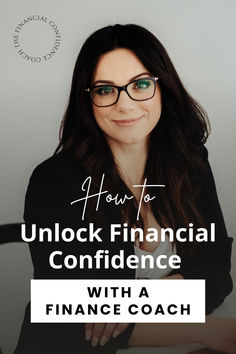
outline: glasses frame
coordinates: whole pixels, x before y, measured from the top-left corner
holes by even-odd
[[[157,77],[146,77],[142,78],[136,79],[123,86],[117,86],[112,84],[108,84],[104,83],[105,84],[91,86],[90,88],[86,88],[85,91],[89,93],[90,95],[91,100],[94,105],[98,107],[108,107],[113,105],[117,103],[119,99],[121,91],[125,91],[127,93],[128,97],[135,101],[145,101],[150,99],[154,97],[156,90],[156,83],[159,78]],[[152,96],[148,98],[144,99],[135,99],[131,97],[127,89],[128,86],[133,83],[140,80],[146,80],[144,79],[148,79],[153,81],[155,85],[154,86],[154,92]],[[118,91],[118,93],[117,98],[115,102],[111,104],[103,106],[97,105],[93,100],[91,92],[94,88],[105,87],[103,86],[107,86],[116,88]]]

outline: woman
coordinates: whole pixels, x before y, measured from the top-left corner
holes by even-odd
[[[189,222],[210,229],[210,223],[215,222],[216,243],[181,243],[176,240],[173,248],[168,241],[165,246],[165,252],[169,254],[178,253],[181,257],[181,267],[178,272],[168,269],[164,274],[157,269],[148,277],[155,278],[165,277],[181,279],[189,278],[206,279],[206,311],[209,315],[232,290],[230,271],[231,238],[228,238],[216,191],[205,145],[208,134],[206,114],[196,101],[186,92],[163,46],[148,30],[136,25],[116,25],[102,28],[91,35],[84,44],[78,56],[74,71],[69,102],[62,125],[61,139],[54,156],[45,161],[34,170],[26,195],[24,219],[27,225],[34,223],[41,227],[51,227],[57,222],[66,227],[77,229],[91,222],[103,228],[104,236],[108,234],[110,223],[127,222],[129,227],[155,228],[168,227],[175,229],[188,226]],[[166,345],[188,342],[199,342],[213,349],[235,353],[236,347],[235,319],[207,319],[206,324],[79,324],[30,324],[28,305],[16,353],[114,353],[118,347],[130,345]],[[79,243],[45,244],[34,242],[29,244],[35,271],[34,278],[128,278],[143,277],[142,272],[126,268],[121,270],[107,269],[54,269],[47,263],[52,250],[61,249],[67,254],[94,254],[102,245],[98,243]],[[102,176],[104,176],[104,188],[114,195],[134,195],[127,203],[116,205],[108,204],[103,197],[96,212],[96,200],[89,199],[85,212],[81,203],[69,203],[82,197],[81,186],[88,176],[92,178],[90,195],[98,191]],[[111,245],[108,238],[103,236],[103,247],[115,255],[122,248],[126,256],[146,252],[158,254],[161,242],[134,241],[123,244],[122,237]],[[142,204],[138,219],[137,214],[140,190],[133,186],[143,184],[146,178],[149,184],[165,184],[165,189],[158,189],[158,197],[147,204]],[[155,195],[155,189],[148,187],[150,194]]]

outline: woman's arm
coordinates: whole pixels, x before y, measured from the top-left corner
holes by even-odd
[[[88,220],[81,221],[82,208],[82,204],[76,204],[71,207],[70,202],[81,197],[81,186],[86,176],[84,172],[76,162],[71,160],[71,158],[60,155],[46,160],[35,169],[30,179],[26,195],[25,202],[24,220],[27,228],[30,228],[34,222],[38,227],[53,228],[54,222],[60,223],[60,228],[69,227],[76,231],[79,227],[88,227]],[[37,354],[39,353],[50,354],[55,351],[59,354],[66,353],[87,353],[92,350],[94,354],[96,353],[113,354],[118,347],[126,346],[133,327],[132,323],[116,338],[112,338],[103,349],[100,345],[96,348],[91,347],[91,343],[85,339],[85,325],[81,323],[30,323],[30,306],[28,305],[26,309],[24,320],[17,348],[14,354]],[[72,254],[79,257],[80,254],[93,254],[102,245],[89,242],[78,243],[78,241],[70,242],[40,242],[36,240],[29,244],[34,267],[34,277],[38,279],[97,279],[110,276],[102,269],[82,269],[78,267],[69,270],[64,267],[61,269],[52,269],[49,264],[49,257],[52,251],[57,250],[62,250],[65,255]]]
[[[207,242],[199,243],[195,257],[190,257],[182,252],[181,257],[182,261],[181,268],[178,273],[182,275],[184,279],[206,279],[206,313],[209,314],[224,301],[225,297],[232,291],[233,285],[230,274],[231,262],[231,248],[233,239],[227,236],[227,232],[224,220],[218,198],[213,175],[208,159],[208,153],[206,148],[204,146],[202,158],[206,164],[207,172],[205,182],[197,200],[197,206],[203,217],[205,222],[204,226],[210,232],[211,223],[215,223],[215,242]],[[171,273],[172,276],[177,271]],[[198,227],[202,227],[200,224]]]

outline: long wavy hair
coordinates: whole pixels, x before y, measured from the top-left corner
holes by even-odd
[[[149,184],[165,184],[166,188],[158,189],[158,197],[151,201],[151,208],[154,215],[161,227],[170,227],[174,229],[181,227],[189,227],[190,221],[200,225],[203,221],[196,205],[196,200],[204,178],[205,164],[202,158],[203,146],[209,134],[209,124],[206,112],[189,94],[184,87],[164,47],[153,34],[143,27],[133,24],[122,25],[116,24],[98,30],[88,37],[81,49],[75,64],[69,100],[60,131],[60,141],[55,153],[66,150],[72,152],[93,179],[94,189],[100,184],[101,170],[110,176],[105,180],[110,193],[114,195],[117,193],[131,195],[130,191],[120,176],[112,154],[103,133],[95,121],[90,98],[85,89],[90,86],[96,65],[101,55],[117,48],[126,48],[132,50],[151,74],[159,78],[158,82],[160,86],[162,99],[162,110],[160,119],[151,133],[149,141],[149,152],[144,174]],[[121,206],[117,206],[125,220],[131,226],[143,226],[143,218],[138,223],[136,219],[137,209],[137,201],[135,198]],[[155,196],[156,190],[149,189],[151,194]]]

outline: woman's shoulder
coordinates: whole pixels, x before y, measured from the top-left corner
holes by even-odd
[[[34,169],[32,173],[31,178],[41,177],[55,177],[60,178],[65,177],[69,178],[74,176],[75,174],[78,179],[78,176],[85,176],[86,174],[85,170],[80,162],[75,158],[73,154],[67,151],[62,151],[53,155],[39,163]]]
[[[55,194],[62,193],[62,191],[69,193],[69,194],[77,192],[81,190],[81,186],[84,180],[88,177],[86,172],[82,165],[71,153],[66,151],[62,151],[46,159],[38,164],[34,169],[30,177],[29,181],[28,190],[38,191],[37,194],[41,189],[42,193]]]
[[[86,177],[86,174],[80,163],[74,158],[72,154],[62,151],[46,159],[37,165],[33,171],[29,180],[25,198],[25,204],[24,219],[28,218],[36,220],[42,219],[48,215],[49,211],[55,215],[62,209],[59,208],[67,208],[70,202],[80,197],[82,193],[81,186]]]
[[[201,149],[200,150],[200,154],[203,160],[203,161],[207,161],[208,159],[208,151],[205,145],[202,145]]]

